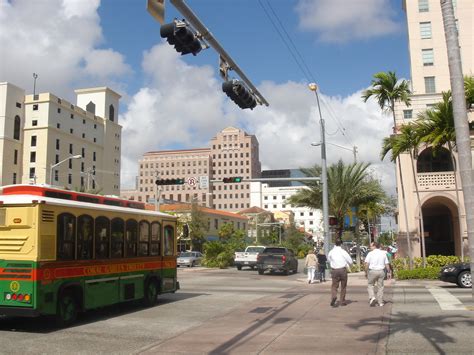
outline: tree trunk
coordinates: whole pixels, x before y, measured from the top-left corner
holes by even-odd
[[[462,232],[461,227],[462,223],[461,212],[461,207],[458,188],[457,179],[457,166],[456,162],[454,158],[453,150],[451,142],[448,142],[448,147],[450,154],[451,159],[453,166],[454,180],[456,196],[456,201],[458,208],[458,219],[460,239],[461,253],[461,260],[464,261],[463,235]]]
[[[398,168],[400,175],[400,182],[402,193],[402,199],[404,208],[404,212],[405,222],[406,232],[407,248],[409,260],[409,268],[412,269],[413,267],[413,259],[411,247],[410,235],[408,222],[407,207],[405,195],[405,191],[402,173],[401,166],[400,158],[398,156],[397,158]]]
[[[414,165],[414,159],[412,151],[410,149],[410,156],[413,175],[413,176],[415,187],[419,209],[419,215],[420,221],[419,223],[421,231],[420,236],[420,241],[422,249],[422,258],[423,268],[427,267],[426,266],[426,248],[424,234],[424,222],[421,201],[417,182],[417,178]]]
[[[464,196],[464,201],[466,216],[467,230],[469,241],[470,260],[471,266],[471,277],[474,266],[474,194],[472,162],[472,156],[465,98],[464,83],[462,71],[461,58],[453,7],[451,0],[441,0],[441,6],[446,40],[453,104],[453,111],[456,135],[456,142],[458,149],[459,168]],[[473,289],[472,297],[474,300],[474,287]]]
[[[398,164],[398,168],[400,176],[400,183],[402,195],[402,200],[404,208],[405,225],[406,229],[407,250],[409,259],[409,269],[413,269],[413,259],[411,247],[409,227],[408,222],[407,207],[405,195],[405,191],[402,173],[400,157],[396,157],[396,163]],[[396,124],[396,120],[394,108],[394,104],[391,105],[392,110],[394,126],[393,131],[394,129],[394,134],[397,134]]]

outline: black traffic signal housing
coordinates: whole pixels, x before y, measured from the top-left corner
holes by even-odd
[[[330,216],[329,219],[329,225],[331,226],[335,226],[339,223],[337,223],[337,218],[332,216]]]
[[[160,35],[162,38],[166,38],[169,44],[174,45],[174,48],[183,55],[191,53],[195,56],[201,51],[202,47],[201,43],[194,32],[189,28],[187,24],[183,22],[179,22],[175,21],[161,26],[160,31]]]
[[[249,89],[245,86],[243,82],[235,80],[225,81],[222,85],[222,89],[227,96],[237,104],[240,108],[244,109],[248,108],[252,109],[256,107],[257,103],[253,93],[251,93]]]
[[[223,178],[223,183],[241,183],[243,179],[243,177],[225,177],[227,178]]]
[[[156,185],[182,185],[185,183],[185,179],[183,178],[175,178],[171,179],[157,179],[155,182]]]

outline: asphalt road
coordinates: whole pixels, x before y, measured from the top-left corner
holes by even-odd
[[[212,318],[226,313],[244,304],[268,295],[282,293],[287,289],[302,283],[303,274],[289,275],[260,275],[256,272],[245,268],[241,272],[235,269],[213,270],[198,267],[178,269],[178,278],[182,287],[177,293],[160,296],[158,305],[151,308],[144,308],[135,304],[126,304],[88,312],[80,316],[76,325],[66,329],[58,329],[53,326],[53,320],[46,318],[14,318],[6,317],[0,318],[0,354],[26,354],[107,353],[124,354],[137,353],[157,343],[184,333],[188,329],[198,326]]]

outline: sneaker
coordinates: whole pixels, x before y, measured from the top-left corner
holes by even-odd
[[[308,284],[312,283],[311,282],[311,280],[308,280]]]
[[[345,301],[341,301],[341,306],[346,306],[347,304],[347,302]]]
[[[383,307],[385,303],[383,302],[382,302],[378,304],[380,305],[378,306]]]
[[[376,299],[375,298],[371,298],[369,301],[369,305],[372,307],[374,307],[376,303]]]
[[[335,297],[333,298],[332,299],[330,304],[333,308],[334,307],[336,306],[336,302],[337,298]]]

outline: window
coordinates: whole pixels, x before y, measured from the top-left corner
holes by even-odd
[[[149,252],[150,236],[150,226],[148,222],[146,221],[141,221],[139,225],[139,240],[138,255],[141,256],[148,256]]]
[[[72,154],[73,154],[73,144],[69,144],[69,153]]]
[[[32,126],[37,126],[38,125],[38,121],[36,120],[32,120]]]
[[[57,128],[60,129],[60,123],[57,123]]]
[[[16,184],[17,182],[17,173],[13,173],[13,184]]]
[[[110,226],[109,219],[105,217],[99,217],[95,219],[95,259],[110,258],[109,242],[110,244]]]
[[[168,255],[173,255],[174,253],[174,228],[171,226],[166,226],[165,229],[165,233],[164,238],[165,238],[164,242],[165,246],[165,256]]]
[[[16,140],[20,140],[20,134],[21,124],[21,120],[19,116],[17,114],[14,119],[14,127],[13,138]]]
[[[96,161],[96,152],[93,152],[93,161]]]
[[[421,22],[420,25],[420,33],[421,39],[430,39],[432,34],[431,33],[431,22]]]
[[[33,107],[33,111],[37,111],[38,109],[38,104],[34,104]]]
[[[429,0],[418,0],[418,6],[419,12],[428,12],[429,10]]]
[[[109,107],[109,120],[113,122],[114,120],[114,107],[115,106],[111,105]]]
[[[61,108],[58,108],[57,111],[57,113],[61,113]]]
[[[58,139],[56,139],[56,150],[59,150],[60,148],[60,140]]]
[[[126,246],[126,256],[129,257],[133,257],[137,256],[138,231],[138,225],[137,221],[133,220],[128,220],[126,223],[126,230],[125,234]]]
[[[434,93],[436,92],[435,81],[435,77],[433,76],[429,76],[431,77],[426,77],[424,78],[425,84],[425,93]]]
[[[32,163],[36,162],[36,152],[30,152],[30,162]]]
[[[75,257],[75,243],[76,239],[75,235],[76,225],[76,221],[75,217],[71,214],[67,213],[63,213],[58,216],[57,223],[57,260],[73,260]]]
[[[68,183],[69,185],[72,184],[72,174],[68,174]]]
[[[77,220],[77,259],[92,259],[93,243],[93,231],[94,221],[92,217],[87,215],[80,215]]]
[[[21,108],[22,107],[21,103],[17,102],[16,101],[16,106],[17,108]]]
[[[155,256],[156,256],[160,255],[161,251],[161,227],[160,223],[154,221],[151,225],[151,232],[150,251],[150,255]]]
[[[87,111],[95,115],[95,105],[91,100],[86,106],[86,111]]]
[[[434,62],[434,56],[433,49],[423,49],[422,52],[422,57],[423,65],[426,66],[433,66]]]
[[[35,168],[33,167],[32,166],[29,170],[29,177],[34,179],[35,177]]]
[[[16,166],[18,163],[18,151],[16,148],[14,151],[14,159],[13,161]]]
[[[404,119],[412,119],[413,117],[413,110],[403,110],[403,115]]]
[[[123,257],[124,234],[124,221],[119,218],[114,218],[111,222],[111,239],[112,237],[111,246],[111,258],[119,258]]]

